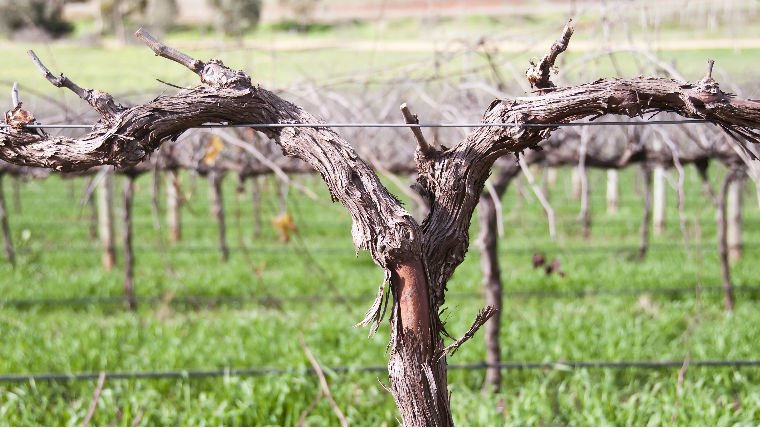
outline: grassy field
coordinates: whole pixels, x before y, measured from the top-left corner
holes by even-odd
[[[121,271],[105,272],[100,268],[98,246],[88,238],[88,210],[77,205],[85,179],[32,181],[20,184],[20,213],[9,202],[13,235],[18,251],[18,267],[0,266],[0,374],[206,370],[267,367],[289,369],[285,374],[237,377],[106,380],[91,424],[190,425],[294,425],[319,391],[317,378],[304,372],[310,365],[298,343],[299,331],[324,367],[385,365],[388,325],[368,339],[366,330],[353,328],[368,306],[383,275],[364,252],[354,257],[348,215],[292,193],[287,205],[300,230],[289,244],[280,243],[268,220],[279,213],[272,188],[264,196],[265,229],[261,238],[253,238],[252,207],[247,195],[235,197],[233,177],[224,180],[232,259],[222,264],[216,246],[216,228],[208,213],[206,182],[183,175],[183,187],[191,196],[183,210],[184,240],[168,249],[167,258],[175,274],[168,274],[152,223],[149,195],[150,177],[138,178],[135,207],[136,285],[137,295],[163,298],[142,303],[134,314],[121,304],[10,305],[16,299],[121,296]],[[672,191],[666,235],[654,238],[646,261],[634,261],[641,207],[632,170],[621,175],[622,207],[616,216],[603,212],[603,172],[591,173],[594,223],[590,240],[582,239],[575,218],[579,204],[568,196],[569,171],[560,171],[560,179],[550,195],[560,220],[560,242],[550,243],[544,218],[535,199],[519,198],[513,186],[505,197],[505,233],[500,252],[505,288],[510,291],[650,289],[720,285],[713,214],[692,170],[687,176],[688,247],[683,247]],[[662,294],[655,291],[630,294],[601,294],[587,297],[507,296],[503,306],[502,349],[505,361],[553,362],[568,361],[683,360],[689,352],[693,361],[713,359],[758,359],[760,333],[758,292],[737,292],[737,308],[731,315],[723,312],[721,295],[715,292]],[[689,368],[679,387],[676,368],[660,369],[559,369],[506,371],[502,394],[480,395],[483,370],[451,370],[449,376],[455,422],[463,425],[752,425],[760,418],[760,368]],[[0,382],[0,425],[77,425],[85,418],[96,381]],[[384,372],[328,372],[327,377],[336,400],[352,425],[398,424],[392,397],[377,383],[388,379]],[[463,333],[481,304],[478,250],[474,246],[450,283],[448,326],[455,336]],[[736,285],[757,285],[760,214],[752,197],[745,204],[745,255],[733,269]],[[172,300],[173,296],[268,296],[268,300],[195,305]],[[565,279],[532,269],[531,257],[538,250],[561,260]],[[450,359],[450,363],[478,363],[484,358],[484,344],[479,334]],[[305,419],[309,425],[334,425],[339,422],[323,399]],[[315,177],[300,178],[327,200],[327,192]],[[318,296],[324,299],[288,300],[292,296]]]

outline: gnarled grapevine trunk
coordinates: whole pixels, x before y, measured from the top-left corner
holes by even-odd
[[[372,325],[373,332],[384,315],[390,293],[392,297],[389,365],[390,388],[405,425],[452,425],[446,377],[446,354],[454,351],[494,313],[491,309],[479,313],[467,334],[447,347],[443,346],[444,327],[438,315],[445,302],[446,285],[468,250],[470,221],[493,163],[501,156],[534,147],[556,129],[552,124],[569,122],[592,116],[621,113],[632,117],[651,112],[670,111],[692,118],[704,119],[720,125],[735,137],[755,142],[759,139],[753,130],[760,128],[760,102],[738,99],[721,91],[709,74],[696,84],[650,78],[602,80],[567,88],[557,88],[548,80],[555,58],[566,48],[573,30],[568,26],[549,53],[526,74],[539,92],[530,96],[495,101],[484,111],[483,122],[516,124],[502,127],[477,127],[469,136],[449,149],[430,146],[419,140],[416,155],[419,191],[430,204],[430,213],[419,225],[350,145],[330,128],[305,124],[319,123],[319,119],[270,91],[253,84],[247,74],[227,68],[218,60],[203,62],[165,46],[143,31],[136,33],[156,54],[179,63],[198,74],[202,85],[129,108],[118,105],[110,95],[97,90],[84,90],[63,76],[55,78],[34,55],[33,59],[50,83],[70,89],[87,102],[103,117],[88,134],[80,138],[56,137],[36,133],[24,126],[35,118],[18,106],[5,114],[8,126],[0,131],[0,157],[8,162],[67,171],[82,170],[104,164],[126,167],[143,161],[167,139],[175,139],[189,128],[208,123],[247,124],[278,124],[274,126],[252,126],[278,143],[285,154],[302,159],[320,174],[334,199],[344,206],[352,218],[352,237],[357,250],[366,249],[385,273],[385,279],[363,323]]]

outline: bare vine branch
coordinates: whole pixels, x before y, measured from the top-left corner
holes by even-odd
[[[418,143],[418,147],[424,156],[429,156],[432,152],[433,148],[429,145],[424,136],[420,128],[414,126],[410,128]],[[419,121],[417,115],[412,114],[406,103],[401,104],[400,109],[404,117],[407,124],[419,124]]]
[[[550,79],[550,75],[553,69],[555,61],[559,55],[567,49],[569,42],[574,30],[571,24],[571,19],[564,28],[562,36],[552,44],[549,52],[536,64],[532,61],[530,62],[532,67],[526,71],[526,76],[531,86],[540,89],[547,89],[556,87]]]
[[[29,49],[28,53],[40,72],[50,83],[59,88],[64,87],[75,93],[78,97],[87,102],[100,114],[107,120],[112,120],[125,109],[123,106],[118,105],[110,94],[97,90],[90,90],[81,88],[67,77],[62,74],[58,77],[54,76],[41,61],[33,51]]]

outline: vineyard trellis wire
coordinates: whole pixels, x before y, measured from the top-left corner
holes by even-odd
[[[114,380],[135,379],[195,378],[218,377],[239,377],[315,374],[315,370],[309,366],[301,368],[258,368],[203,370],[177,370],[130,372],[59,373],[5,375],[0,376],[0,383],[13,383],[47,381],[85,381],[98,379],[103,374],[105,378]],[[572,361],[550,362],[502,362],[494,364],[485,362],[452,364],[447,365],[449,370],[483,370],[491,368],[510,370],[528,370],[535,369],[564,371],[582,369],[647,369],[651,370],[683,367],[684,361]],[[760,367],[760,360],[705,360],[688,362],[690,367]],[[382,372],[388,371],[386,366],[338,366],[326,368],[334,373]]]
[[[327,301],[363,301],[374,296],[370,294],[344,295],[274,295],[261,293],[263,295],[176,295],[167,300],[165,296],[158,295],[150,296],[135,296],[135,300],[139,303],[148,303],[167,302],[171,304],[184,304],[202,306],[211,306],[221,304],[255,302],[262,304],[277,304],[285,302],[312,303]],[[503,290],[503,297],[542,298],[578,298],[602,295],[620,296],[625,295],[655,294],[670,295],[692,293],[698,291],[702,293],[720,293],[724,290],[719,286],[693,286],[689,287],[657,287],[562,290]],[[116,305],[124,303],[124,296],[104,296],[98,297],[88,296],[86,297],[51,298],[25,298],[0,300],[0,307],[57,306]],[[482,293],[450,293],[450,297],[464,299],[482,299]],[[733,289],[737,292],[760,292],[760,285],[752,286],[737,286]],[[269,284],[266,289],[277,288]]]
[[[301,127],[310,128],[466,128],[489,127],[563,127],[608,126],[632,126],[655,125],[702,124],[711,122],[701,119],[685,119],[681,120],[657,120],[635,121],[602,121],[555,123],[517,123],[513,122],[487,123],[354,123],[262,123],[226,124],[205,124],[189,127],[191,129],[218,128],[238,128],[242,127],[265,128],[286,128],[290,127],[297,128]],[[67,129],[92,129],[94,125],[80,124],[26,124],[23,128],[36,129],[54,128]],[[0,128],[11,127],[7,124],[0,124]]]

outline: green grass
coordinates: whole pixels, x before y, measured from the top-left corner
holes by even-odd
[[[254,239],[251,204],[247,194],[236,199],[232,177],[224,180],[230,246],[247,248],[249,259],[238,249],[227,263],[220,263],[215,226],[208,213],[206,183],[182,176],[183,189],[191,195],[183,212],[184,238],[166,253],[175,275],[168,275],[152,224],[148,176],[138,178],[135,207],[136,291],[143,296],[166,296],[163,302],[142,303],[135,314],[122,305],[0,306],[0,374],[201,370],[255,367],[288,368],[287,374],[250,377],[107,380],[91,423],[97,425],[139,423],[143,425],[294,425],[320,388],[315,377],[302,372],[310,366],[297,341],[300,331],[323,366],[385,365],[388,328],[385,322],[377,335],[367,339],[365,329],[350,328],[362,317],[383,275],[364,252],[354,257],[348,215],[293,193],[287,204],[299,228],[298,239],[283,245],[267,221],[278,213],[278,203],[269,183],[263,199],[264,234]],[[604,213],[603,172],[592,171],[592,237],[585,241],[575,220],[579,204],[569,196],[569,171],[562,170],[550,196],[561,226],[559,241],[550,243],[544,217],[535,199],[519,199],[515,185],[505,195],[505,235],[501,242],[502,277],[506,290],[572,290],[712,286],[720,284],[713,215],[695,174],[687,169],[688,249],[683,248],[672,190],[668,195],[669,215],[665,236],[653,238],[650,256],[643,262],[634,261],[641,207],[632,170],[621,173],[621,211],[614,216]],[[455,421],[461,425],[751,425],[760,418],[760,368],[688,368],[682,387],[677,382],[677,369],[603,369],[506,371],[502,394],[480,395],[483,371],[449,371]],[[690,352],[692,360],[757,358],[760,335],[758,292],[738,292],[736,311],[724,314],[720,293],[643,294],[637,295],[604,294],[579,298],[506,297],[504,304],[501,343],[504,360],[541,362],[574,361],[681,360]],[[9,199],[12,231],[18,250],[18,267],[0,266],[1,299],[121,296],[121,273],[101,271],[97,244],[88,239],[88,209],[76,205],[85,180],[52,178],[20,184],[21,214]],[[95,386],[94,381],[0,383],[0,425],[77,425],[85,418]],[[376,380],[388,381],[384,373],[327,373],[332,393],[352,425],[398,424],[394,402]],[[483,302],[461,293],[480,293],[479,253],[474,246],[450,283],[447,324],[454,335],[462,334]],[[732,270],[737,285],[757,285],[760,217],[751,191],[747,190],[744,258]],[[367,296],[349,300],[236,302],[209,306],[167,303],[172,295],[336,296]],[[531,257],[537,250],[561,259],[565,279],[531,269]],[[479,362],[485,357],[482,337],[478,334],[448,361],[455,363]],[[309,414],[307,425],[336,425],[338,421],[324,400]],[[316,177],[297,177],[327,200],[327,191]],[[305,247],[313,259],[302,256]]]

